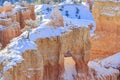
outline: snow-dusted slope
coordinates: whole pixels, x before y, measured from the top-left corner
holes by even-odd
[[[120,53],[117,53],[113,55],[102,60],[92,61],[91,60],[88,64],[89,68],[95,70],[96,74],[96,78],[99,79],[103,80],[107,80],[107,78],[111,79],[112,80],[117,80],[118,75],[119,77],[120,71],[119,72],[120,64]]]
[[[92,14],[87,7],[81,4],[77,5],[73,4],[67,4],[63,5],[59,5],[59,9],[61,12],[63,16],[67,16],[68,18],[79,19],[83,19],[90,20],[94,21],[94,19],[92,15]],[[49,5],[45,4],[44,5],[40,6],[42,5],[36,5],[35,13],[36,11],[36,13],[39,12],[43,15],[44,15],[44,18],[50,18],[50,15],[53,10],[54,10],[54,6]]]
[[[120,68],[120,53],[118,53],[116,54],[102,60],[101,62],[102,66],[107,67],[105,68],[110,68],[110,67],[118,69],[116,68]]]
[[[26,32],[24,33],[19,37],[15,38],[12,40],[11,39],[11,43],[4,49],[0,51],[0,62],[3,62],[5,66],[4,68],[4,72],[5,71],[11,68],[16,65],[16,64],[21,62],[23,59],[21,55],[21,53],[22,53],[27,50],[33,49],[37,49],[37,48],[36,44],[32,41],[31,41],[25,37],[27,36]]]

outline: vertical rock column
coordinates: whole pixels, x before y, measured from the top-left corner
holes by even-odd
[[[30,14],[30,10],[26,7],[24,7],[20,12],[20,27],[23,28],[24,28],[26,24],[25,21],[31,19]]]
[[[87,64],[89,60],[90,54],[90,48],[91,46],[89,38],[90,33],[89,35],[89,29],[84,27],[85,28],[75,28],[73,29],[72,44],[71,43],[72,49],[72,55],[74,62],[75,60],[76,65],[76,69],[78,74],[77,77],[78,80],[89,80],[90,78]]]
[[[29,9],[31,10],[30,15],[31,19],[34,20],[36,19],[34,10],[35,6],[36,5],[29,5]]]
[[[60,42],[58,38],[59,37],[52,37],[54,38],[50,38],[40,39],[35,42],[38,44],[39,51],[42,55],[43,57],[44,71],[43,76],[44,74],[43,80],[58,80],[59,76],[59,65],[60,67],[59,63],[59,59],[60,53],[59,54],[60,46]]]

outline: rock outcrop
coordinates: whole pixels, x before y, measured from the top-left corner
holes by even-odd
[[[98,0],[100,1],[95,1],[94,4],[93,13],[96,23],[97,27],[96,28],[96,32],[95,30],[96,35],[91,39],[92,47],[91,52],[92,56],[92,60],[93,59],[97,58],[95,57],[99,58],[103,58],[111,55],[116,53],[120,51],[119,40],[120,42],[119,34],[120,36],[120,26],[119,22],[120,24],[119,15],[120,11],[119,10],[120,7],[119,2],[120,4],[119,0],[118,2],[106,0],[107,1],[102,1]]]
[[[116,2],[112,1],[114,2],[110,1],[95,1],[94,5],[95,5],[94,9],[93,10],[93,14],[95,18],[97,25],[97,31],[102,31],[111,32],[109,33],[113,32],[119,35],[120,31],[120,27],[118,26],[120,26],[119,22],[120,24],[119,15],[120,15],[119,12],[120,14],[119,7],[120,7],[119,2]]]
[[[23,52],[24,61],[21,63],[12,68],[5,72],[5,76],[11,76],[11,79],[18,80],[53,80],[64,80],[64,54],[68,52],[70,50],[74,60],[75,60],[77,72],[81,74],[86,74],[83,76],[87,76],[88,70],[87,64],[89,60],[90,40],[89,42],[89,28],[84,27],[80,27],[78,28],[73,28],[71,32],[68,33],[64,32],[62,36],[56,36],[49,38],[40,38],[35,41],[38,47],[37,51],[31,50],[30,50]],[[81,76],[79,75],[77,75],[77,78],[81,79]],[[4,77],[6,78],[8,77]],[[14,76],[15,75],[17,76]]]
[[[118,68],[116,68],[120,66],[119,63],[120,65],[120,63],[118,59],[119,59],[120,54],[118,53],[117,53],[114,55],[109,57],[102,60],[98,60],[90,61],[88,63],[88,67],[89,71],[88,72],[90,73],[91,79],[87,79],[85,78],[82,80],[119,80],[118,75],[119,77],[120,72]],[[74,76],[77,75],[77,73],[75,69],[75,61],[71,58],[73,57],[65,57],[65,72],[66,70],[65,75],[66,76],[65,80],[80,80],[82,79],[78,79]],[[104,61],[104,66],[103,64]],[[113,67],[114,65],[114,69]]]
[[[1,26],[0,33],[0,37],[1,35],[0,40],[0,41],[2,45],[2,47],[5,47],[10,41],[12,39],[15,37],[19,36],[21,34],[20,27],[19,23],[16,22],[12,23],[13,22],[9,23],[9,21],[8,24],[5,22],[5,25],[8,25],[9,24],[9,26]]]
[[[31,19],[34,20],[36,19],[34,9],[35,9],[35,5],[32,5],[32,4],[28,6],[31,12],[30,13]]]
[[[30,9],[29,11],[27,7],[25,7],[21,9],[23,10],[21,11],[20,12],[20,23],[19,21],[21,28],[24,28],[26,24],[25,22],[26,20],[30,20],[31,19],[30,14]]]

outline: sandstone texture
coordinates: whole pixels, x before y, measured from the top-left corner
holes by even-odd
[[[96,29],[95,33],[96,35],[91,38],[92,47],[91,50],[91,59],[99,58],[103,58],[111,55],[116,53],[120,51],[120,45],[119,47],[120,39],[119,35],[120,31],[120,26],[119,22],[120,24],[119,15],[119,6],[120,8],[119,2],[109,1],[95,1],[94,4],[93,13],[96,23]]]
[[[118,26],[120,26],[119,22],[120,24],[119,15],[120,15],[119,12],[119,6],[120,8],[119,2],[115,3],[117,2],[104,1],[106,2],[99,1],[95,1],[95,6],[93,10],[93,14],[96,21],[97,27],[97,31],[106,31],[111,33],[115,33],[119,35],[120,31],[120,27]]]
[[[5,47],[10,41],[12,39],[15,37],[19,36],[21,34],[20,27],[19,23],[15,22],[10,24],[9,23],[9,27],[4,26],[3,25],[1,30],[0,28],[0,34],[1,38],[0,36],[0,41],[2,45],[2,47]]]

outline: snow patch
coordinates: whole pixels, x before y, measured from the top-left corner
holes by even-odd
[[[36,44],[32,41],[30,41],[30,40],[26,38],[27,33],[25,31],[20,37],[14,38],[15,39],[11,40],[11,43],[4,49],[0,51],[0,62],[3,62],[4,64],[4,71],[5,71],[11,68],[17,64],[18,63],[22,62],[23,60],[22,55],[21,57],[21,53],[22,53],[27,50],[36,50],[37,48]]]
[[[100,75],[104,75],[108,76],[114,73],[119,73],[119,70],[111,68],[106,68],[103,66],[94,61],[89,61],[88,65],[90,69],[94,69],[96,72],[98,77]]]
[[[6,28],[2,25],[0,25],[0,30],[4,30]]]
[[[102,66],[109,68],[111,67],[116,69],[120,68],[120,53],[116,53],[118,54],[115,54],[102,60],[101,62]]]

